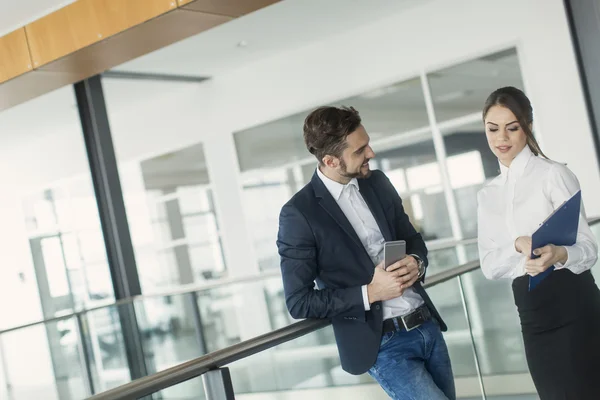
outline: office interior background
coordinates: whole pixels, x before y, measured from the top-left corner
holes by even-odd
[[[487,146],[480,110],[489,92],[508,84],[525,90],[534,105],[534,130],[547,156],[566,163],[580,180],[588,217],[600,216],[600,175],[593,127],[565,5],[559,0],[376,0],[285,0],[108,70],[101,79],[142,297],[134,301],[147,372],[160,371],[193,358],[293,323],[285,308],[275,241],[280,207],[312,177],[317,163],[303,145],[302,123],[309,110],[325,104],[354,106],[360,113],[377,156],[372,166],[386,172],[401,196],[410,219],[431,246],[429,275],[478,259],[475,240],[453,248],[451,243],[476,237],[476,191],[499,173],[498,162]],[[125,335],[119,316],[97,204],[74,88],[71,84],[0,112],[0,181],[4,190],[0,200],[0,399],[80,399],[90,395],[90,379],[96,393],[131,381]],[[478,398],[480,373],[490,398],[536,399],[526,364],[509,281],[489,282],[478,271],[463,277],[461,287],[453,280],[430,291],[451,329],[446,335],[461,398]],[[230,366],[237,394],[349,387],[370,388],[379,396],[383,395],[368,376],[353,377],[341,371],[332,333],[328,328]],[[202,382],[191,381],[160,393],[163,399],[202,398]],[[36,324],[33,323],[90,309],[77,317]]]

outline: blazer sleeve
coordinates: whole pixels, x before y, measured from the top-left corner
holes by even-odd
[[[322,318],[343,317],[349,319],[364,321],[366,319],[361,286],[342,288],[331,288],[315,289],[315,280],[318,276],[318,265],[316,240],[309,224],[304,215],[293,204],[289,203],[282,208],[280,215],[277,243],[280,261],[286,304],[291,316],[296,319],[307,318]]]
[[[399,239],[406,241],[406,254],[415,254],[423,260],[426,269],[428,265],[428,260],[427,256],[428,252],[425,242],[421,234],[416,231],[404,209],[401,198],[393,185],[387,176],[382,171],[377,171],[385,190],[392,199],[394,207],[394,224],[396,233]],[[421,280],[424,281],[426,271]]]

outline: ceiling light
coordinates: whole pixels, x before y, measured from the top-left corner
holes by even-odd
[[[472,90],[464,90],[460,91],[457,91],[440,95],[435,97],[434,99],[436,103],[444,103],[460,99],[472,94]]]
[[[390,86],[373,90],[369,92],[364,93],[358,96],[359,97],[366,99],[373,99],[377,98],[397,92],[400,88],[396,85],[392,86]]]
[[[248,46],[248,42],[244,40],[241,41],[237,43],[237,47],[242,48],[244,48]]]

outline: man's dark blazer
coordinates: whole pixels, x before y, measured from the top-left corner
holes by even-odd
[[[311,181],[288,201],[283,207],[280,214],[277,244],[281,262],[281,267],[286,303],[292,318],[331,318],[343,369],[352,374],[363,374],[376,362],[382,334],[383,311],[381,302],[372,303],[369,311],[365,311],[361,286],[370,283],[374,274],[374,264],[350,223],[315,171]],[[374,170],[369,178],[358,179],[360,192],[370,209],[386,241],[406,240],[407,254],[419,255],[427,267],[427,249],[421,236],[413,227],[404,211],[401,199],[386,175],[378,170]],[[414,286],[444,331],[446,326],[419,281]]]

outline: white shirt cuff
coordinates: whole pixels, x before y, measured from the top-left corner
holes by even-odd
[[[363,285],[361,288],[362,289],[362,293],[364,306],[365,311],[370,311],[370,305],[368,297],[367,285]]]
[[[578,248],[571,246],[564,246],[567,252],[567,259],[566,263],[562,264],[563,263],[556,263],[555,265],[555,269],[562,269],[567,268],[567,269],[575,263],[579,259],[581,259],[581,255]]]

